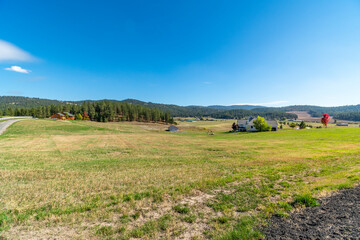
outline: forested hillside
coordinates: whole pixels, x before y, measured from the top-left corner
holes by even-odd
[[[65,103],[65,102],[60,101],[56,100],[43,99],[37,98],[33,98],[14,96],[0,96],[0,110],[3,110],[10,107],[13,108],[17,107],[20,108],[30,108],[42,106],[55,105],[61,105]]]
[[[152,108],[157,108],[161,110],[167,112],[171,112],[172,116],[181,117],[185,117],[206,116],[210,116],[213,114],[220,112],[222,110],[199,106],[180,106],[172,104],[161,104],[157,103],[145,102],[133,99],[125,99],[127,100],[123,100],[123,102],[127,102],[129,103],[136,104]]]
[[[146,102],[133,99],[127,99],[122,101],[114,100],[103,100],[99,101],[91,100],[86,100],[87,103],[94,103],[104,101],[114,103],[126,103],[146,107],[152,109],[157,109],[165,113],[168,112],[174,117],[199,117],[228,118],[243,118],[250,115],[254,116],[259,115],[272,119],[291,118],[296,118],[297,115],[285,113],[291,111],[305,111],[310,113],[314,117],[319,117],[324,113],[328,113],[336,119],[343,120],[360,121],[360,105],[354,105],[335,107],[325,107],[306,105],[300,105],[281,107],[276,108],[272,107],[265,107],[249,105],[237,105],[227,106],[215,105],[207,107],[201,106],[180,106],[172,104],[165,104]],[[44,99],[23,97],[3,96],[0,99],[0,113],[4,114],[5,111],[12,112],[16,108],[28,109],[40,107],[65,105],[65,108],[73,106],[80,106],[85,101],[63,101]]]
[[[220,111],[221,112],[211,114],[211,117],[215,118],[226,119],[234,119],[232,118],[241,119],[246,118],[250,116],[261,116],[266,118],[267,119],[276,119],[280,120],[287,119],[296,119],[297,115],[295,114],[278,111],[260,112],[255,110],[235,109],[234,110]]]
[[[325,107],[306,105],[301,105],[289,106],[277,108],[262,108],[256,109],[257,111],[262,112],[266,112],[279,111],[283,112],[296,111],[305,111],[309,113],[312,117],[321,117],[323,113],[327,113],[332,116],[336,119],[341,120],[360,121],[360,104],[356,105],[352,105],[333,107]]]
[[[123,101],[126,102],[159,109],[166,112],[170,112],[172,116],[177,117],[206,117],[221,118],[226,119],[241,118],[260,115],[270,119],[294,118],[298,117],[294,114],[290,114],[282,111],[275,110],[271,110],[267,112],[261,112],[256,110],[261,106],[242,105],[224,106],[219,105],[215,105],[207,107],[199,106],[183,106],[164,104],[145,102],[137,100],[131,99],[127,99]],[[245,109],[241,109],[242,106]],[[248,110],[251,108],[253,110]]]
[[[51,105],[32,108],[7,108],[2,111],[0,109],[0,115],[11,116],[31,116],[41,118],[48,118],[55,113],[64,112],[68,112],[81,119],[86,116],[91,120],[100,122],[117,121],[129,121],[152,122],[160,122],[173,123],[173,119],[168,112],[166,113],[155,108],[150,108],[133,104],[121,102],[101,101],[95,102],[85,102],[80,105],[78,104]]]
[[[254,110],[258,108],[265,108],[264,106],[252,105],[232,105],[228,106],[216,105],[210,105],[212,106],[208,106],[208,108],[213,108],[222,110],[226,110],[241,109],[250,110]]]

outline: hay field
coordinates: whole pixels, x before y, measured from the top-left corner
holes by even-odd
[[[298,196],[322,197],[335,190],[354,186],[360,179],[360,128],[340,128],[293,130],[261,133],[228,133],[233,121],[203,121],[179,124],[180,131],[176,133],[165,132],[167,125],[139,123],[104,123],[77,121],[30,120],[15,123],[0,138],[0,235],[7,239],[134,239],[249,239],[262,237],[261,227],[272,214],[286,215],[292,208],[290,203]],[[215,131],[215,135],[206,135],[207,130]]]

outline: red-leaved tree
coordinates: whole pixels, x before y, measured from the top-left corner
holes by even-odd
[[[327,125],[330,120],[329,114],[325,113],[321,119],[321,123],[326,127],[327,127]]]
[[[88,112],[84,112],[82,118],[83,116],[83,120],[90,120],[90,118],[88,114],[86,113]]]

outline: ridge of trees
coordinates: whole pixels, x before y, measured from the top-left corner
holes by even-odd
[[[308,105],[298,105],[282,107],[259,107],[248,109],[228,109],[233,107],[231,106],[225,107],[220,105],[216,105],[207,107],[201,106],[180,106],[172,104],[164,104],[140,101],[135,99],[126,99],[122,101],[112,100],[101,100],[101,101],[87,100],[84,102],[94,103],[103,101],[115,103],[127,103],[159,110],[163,112],[168,112],[175,117],[202,117],[200,116],[218,118],[241,118],[249,116],[261,115],[269,119],[296,118],[296,115],[289,115],[285,112],[294,111],[307,111],[311,116],[321,118],[322,114],[327,113],[336,119],[354,121],[360,121],[360,105],[353,105],[334,107],[324,107]],[[10,108],[14,110],[21,108],[28,109],[56,105],[54,106],[62,105],[82,105],[82,101],[62,101],[45,99],[14,96],[0,96],[0,111],[4,112]],[[246,108],[250,108],[250,106],[246,106]]]
[[[158,109],[145,107],[143,106],[122,102],[100,101],[95,102],[84,102],[80,105],[76,104],[50,105],[30,108],[13,108],[9,107],[4,110],[0,110],[0,115],[9,116],[31,116],[41,118],[48,118],[55,113],[64,112],[69,112],[79,117],[86,114],[90,120],[101,122],[116,121],[128,121],[151,122],[161,122],[172,123],[174,122],[169,112],[164,112]]]

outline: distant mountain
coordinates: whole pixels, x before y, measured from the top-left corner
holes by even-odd
[[[251,105],[232,105],[228,106],[218,105],[210,105],[212,106],[208,106],[208,108],[220,109],[221,110],[226,110],[241,109],[250,110],[258,108],[266,108],[265,106]]]

